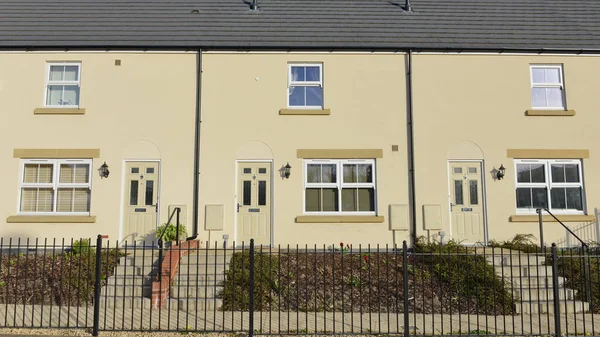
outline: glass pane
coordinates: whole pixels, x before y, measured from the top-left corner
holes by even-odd
[[[91,191],[87,188],[75,188],[73,192],[73,199],[74,197],[73,206],[73,212],[89,212],[90,210]]]
[[[567,182],[572,183],[579,183],[579,172],[577,164],[551,164],[552,178],[552,182],[561,183]]]
[[[342,189],[342,211],[356,211],[357,209],[357,200],[358,196],[357,193],[357,189],[351,188],[346,188]]]
[[[289,105],[292,106],[305,106],[305,100],[306,92],[305,87],[301,86],[290,86],[289,91]]]
[[[560,70],[557,68],[549,68],[545,69],[546,82],[549,83],[561,83],[560,78]]]
[[[453,170],[455,174],[462,174],[462,168],[460,167],[454,167]]]
[[[304,81],[306,80],[305,73],[305,67],[297,66],[292,66],[291,69],[292,81]]]
[[[28,183],[53,183],[53,164],[25,164],[24,171],[23,182]]]
[[[338,196],[337,189],[335,188],[325,188],[323,189],[322,189],[323,211],[337,211],[339,210],[338,201]]]
[[[57,200],[57,212],[72,212],[73,210],[74,189],[68,189],[60,188],[62,189],[58,189]]]
[[[552,182],[560,183],[564,183],[565,181],[565,176],[564,165],[551,165],[551,169],[552,175],[551,180],[552,178]]]
[[[323,164],[322,167],[322,177],[321,182],[326,183],[333,183],[337,182],[337,166],[334,164]]]
[[[131,172],[132,174],[136,174],[139,173],[139,168],[135,167],[133,168],[131,168]]]
[[[566,182],[571,183],[576,182],[574,183],[580,182],[579,175],[579,166],[576,164],[566,164],[564,165],[565,169]]]
[[[23,212],[53,212],[53,188],[23,188],[21,192],[21,201],[20,210]]]
[[[309,66],[305,68],[306,70],[306,81],[311,81],[315,82],[320,81],[320,68],[317,66]]]
[[[357,170],[358,182],[361,183],[371,183],[373,182],[372,169],[372,165],[368,164],[359,164],[361,165],[357,165]]]
[[[259,174],[265,174],[267,173],[267,169],[265,168],[259,168]]]
[[[61,164],[60,168],[59,181],[61,183],[76,183],[85,184],[89,182],[89,165],[85,164]]]
[[[535,107],[545,107],[547,106],[546,99],[546,92],[545,88],[541,88],[536,87],[532,88],[532,106]]]
[[[567,205],[568,209],[575,209],[583,212],[582,188],[575,188],[566,188],[566,193]]]
[[[243,181],[243,205],[248,206],[246,205],[251,205],[251,181]]]
[[[321,107],[323,106],[323,88],[319,86],[313,86],[309,87],[306,87],[306,106],[310,106]]]
[[[78,105],[79,103],[79,87],[75,86],[64,86],[63,93],[63,97],[61,101],[60,100],[59,105]]]
[[[243,168],[243,173],[246,174],[250,174],[251,172],[251,168]]]
[[[62,81],[65,67],[64,66],[60,66],[54,65],[56,66],[50,66],[49,80],[52,81]]]
[[[469,184],[470,204],[473,205],[478,205],[478,181],[476,180],[471,180],[470,179]]]
[[[532,77],[533,83],[545,83],[545,73],[543,68],[532,68]]]
[[[374,189],[370,188],[359,188],[357,192],[358,192],[358,211],[375,211],[374,201],[375,197]]]
[[[565,105],[563,104],[562,89],[560,88],[546,88],[547,106],[550,107],[562,107]]]
[[[473,167],[469,167],[468,169],[468,173],[471,174],[476,174],[477,172],[477,168]]]
[[[545,179],[544,164],[517,164],[517,181],[524,183],[544,183]]]
[[[307,182],[310,183],[320,183],[321,181],[321,165],[317,164],[308,164],[307,167]]]
[[[455,180],[454,182],[455,202],[456,205],[463,205],[463,187],[462,180]]]
[[[258,184],[258,205],[261,206],[265,206],[266,204],[266,193],[267,195],[266,186],[267,186],[266,181],[259,181]]]
[[[548,202],[547,189],[545,188],[531,188],[532,198],[533,204],[533,208],[547,208],[548,206]]]
[[[67,81],[77,81],[78,79],[78,67],[76,66],[67,66],[65,67],[64,80]]]
[[[130,200],[129,205],[135,206],[138,205],[138,188],[139,182],[136,180],[132,180],[130,183]]]
[[[146,169],[146,173],[149,174],[154,174],[155,170],[153,167],[149,167],[147,168]]]
[[[49,85],[47,90],[47,94],[46,105],[61,105],[62,99],[63,86],[57,85]]]
[[[547,199],[546,188],[517,188],[517,208],[535,209],[538,208],[547,208]]]
[[[551,191],[551,196],[552,208],[555,209],[566,209],[566,193],[565,188],[553,188]]]
[[[320,211],[321,199],[321,190],[319,189],[306,189],[305,196],[305,203],[306,211],[309,212],[313,212]]]
[[[146,180],[145,199],[145,205],[154,205],[153,195],[154,193],[154,181],[150,180],[148,180],[147,182]]]
[[[528,209],[532,208],[531,192],[531,188],[517,188],[516,193],[517,208],[524,208]]]
[[[357,165],[349,164],[345,164],[344,166],[343,164],[344,178],[343,176],[344,181],[342,182],[347,183],[355,183],[358,181],[357,174]]]

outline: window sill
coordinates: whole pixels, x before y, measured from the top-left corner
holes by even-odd
[[[279,115],[330,115],[331,113],[330,109],[292,109],[286,108],[288,109],[280,109],[279,111]]]
[[[28,215],[17,215],[15,216],[9,216],[6,220],[7,223],[96,223],[96,216],[56,216],[50,215],[46,216]]]
[[[528,116],[575,116],[575,110],[553,110],[533,109],[529,109],[531,110],[526,110],[525,115]]]
[[[595,215],[573,214],[555,214],[558,219],[562,222],[584,222],[595,221]],[[532,215],[511,215],[509,219],[510,222],[538,222],[539,218],[537,214]],[[552,216],[548,215],[543,215],[542,220],[545,222],[557,222]]]
[[[83,115],[87,112],[85,108],[37,108],[34,110],[34,114],[39,115]]]
[[[296,223],[384,223],[384,216],[331,216],[325,215],[321,216],[317,215],[308,215],[304,216],[296,216]]]

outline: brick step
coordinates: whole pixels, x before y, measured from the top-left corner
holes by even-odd
[[[143,297],[117,297],[115,298],[111,296],[100,296],[100,306],[110,308],[151,308],[151,299]]]
[[[554,314],[554,307],[553,302],[527,301],[523,301],[516,304],[516,309],[517,313],[522,314],[536,314],[543,313]],[[589,303],[584,302],[580,301],[560,301],[560,310],[561,314],[578,312],[577,313],[585,312],[589,310]]]
[[[551,301],[551,303],[554,299],[554,294],[551,288],[547,289],[543,288],[535,288],[531,289],[513,290],[513,294],[523,301],[544,301],[542,302]],[[559,300],[574,300],[577,292],[575,290],[562,288],[563,289],[559,289]]]
[[[126,297],[132,296],[145,297],[143,296],[149,297],[152,293],[150,285],[143,286],[141,285],[108,285],[101,288],[101,295],[108,296],[118,296],[116,297],[124,296],[128,296]]]
[[[201,298],[214,299],[222,291],[222,287],[218,286],[196,287],[189,286],[175,285],[176,286],[171,286],[169,294],[171,298]]]
[[[189,312],[198,311],[214,311],[222,306],[222,299],[194,299],[190,298],[182,299],[171,299],[164,306],[168,308],[169,304],[171,310],[177,310]]]
[[[150,285],[154,278],[150,276],[128,275],[118,275],[116,276],[112,275],[107,280],[107,285],[135,285],[139,286],[146,285]]]

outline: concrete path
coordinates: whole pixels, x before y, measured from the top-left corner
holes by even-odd
[[[254,316],[254,328],[258,333],[281,334],[331,333],[340,334],[358,333],[369,334],[402,334],[404,327],[404,316],[400,313],[330,313],[272,312],[257,312]],[[100,329],[105,331],[116,330],[128,330],[139,331],[143,330],[228,332],[247,331],[249,327],[249,314],[245,312],[203,311],[152,310],[148,308],[129,309],[113,308],[102,308],[100,315]],[[508,335],[543,335],[554,334],[554,315],[483,316],[471,315],[428,315],[410,313],[409,318],[409,326],[413,334],[441,335],[474,333],[474,329],[489,334]],[[58,307],[22,305],[0,305],[0,327],[76,328],[91,328],[93,324],[93,307]],[[562,314],[561,319],[561,331],[563,335],[600,335],[600,314]]]

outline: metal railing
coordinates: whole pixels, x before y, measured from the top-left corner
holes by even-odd
[[[95,241],[27,242],[0,239],[0,327],[90,329],[94,336],[106,331],[157,331],[243,333],[250,335],[371,335],[437,336],[446,335],[527,336],[600,335],[600,256],[596,250],[587,253],[586,261],[578,251],[559,251],[554,244],[547,254],[532,254],[500,248],[434,244],[416,246],[410,250],[405,246],[371,245],[289,246],[255,247],[254,240],[227,248],[219,246],[200,247],[186,243],[170,248],[178,254],[178,260],[159,261],[160,250],[154,243],[124,245],[99,238]],[[164,265],[174,263],[175,271],[157,288],[158,272]],[[588,280],[593,284],[590,302],[583,297]],[[584,267],[590,271],[586,279]]]

